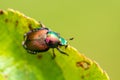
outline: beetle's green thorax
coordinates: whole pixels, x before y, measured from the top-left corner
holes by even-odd
[[[63,46],[68,44],[67,43],[67,42],[64,38],[60,37],[61,36],[57,33],[52,31],[50,31],[46,34],[49,36],[51,36],[52,40],[58,39],[57,40],[61,43],[59,44]]]

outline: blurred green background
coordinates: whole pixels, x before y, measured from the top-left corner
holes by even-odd
[[[107,72],[111,79],[112,80],[117,80],[119,79],[119,75],[120,69],[119,71],[120,63],[120,37],[120,1],[118,0],[28,0],[18,0],[20,1],[14,0],[0,0],[0,9],[4,9],[6,10],[9,8],[11,8],[19,11],[30,17],[42,22],[48,27],[55,31],[59,32],[61,35],[67,39],[71,38],[69,37],[73,37],[75,38],[74,40],[69,42],[73,47],[77,48],[80,52],[84,54],[88,57],[98,62],[103,69]]]

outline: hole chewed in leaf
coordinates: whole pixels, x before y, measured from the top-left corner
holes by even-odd
[[[40,59],[42,58],[42,55],[37,55],[37,58]]]
[[[90,63],[86,61],[78,61],[80,62],[76,62],[76,66],[79,67],[80,67],[86,70],[89,69],[90,65]]]
[[[4,78],[7,79],[8,79],[8,75],[4,75]]]
[[[85,77],[86,76],[82,75],[81,78],[84,79]]]
[[[0,15],[4,14],[4,11],[2,10],[0,10]]]
[[[9,20],[7,19],[5,19],[5,21],[7,24]]]
[[[15,27],[17,27],[19,22],[17,21],[19,20],[16,20],[15,25]]]

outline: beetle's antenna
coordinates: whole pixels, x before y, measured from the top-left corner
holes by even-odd
[[[65,40],[70,40],[70,41],[75,39],[72,37],[68,39]]]
[[[67,40],[71,40],[70,41],[74,39],[73,37],[72,37]],[[67,45],[69,44],[65,45],[65,49],[69,46]]]
[[[72,37],[70,38],[69,39],[69,40],[73,40],[75,38]]]
[[[53,58],[52,56],[53,60],[56,56],[54,50],[54,48],[52,49],[53,53]]]

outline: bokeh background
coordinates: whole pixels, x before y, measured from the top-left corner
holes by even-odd
[[[73,37],[76,38],[72,41],[69,41],[70,45],[71,45],[76,48],[82,53],[93,60],[97,61],[102,68],[107,72],[111,79],[112,80],[117,80],[119,79],[120,67],[120,22],[120,1],[118,0],[18,0],[0,0],[0,9],[4,9],[6,10],[9,8],[11,8],[19,11],[25,14],[26,15],[44,23],[45,25],[53,30],[58,32],[64,37],[67,39],[71,38],[69,37]]]

